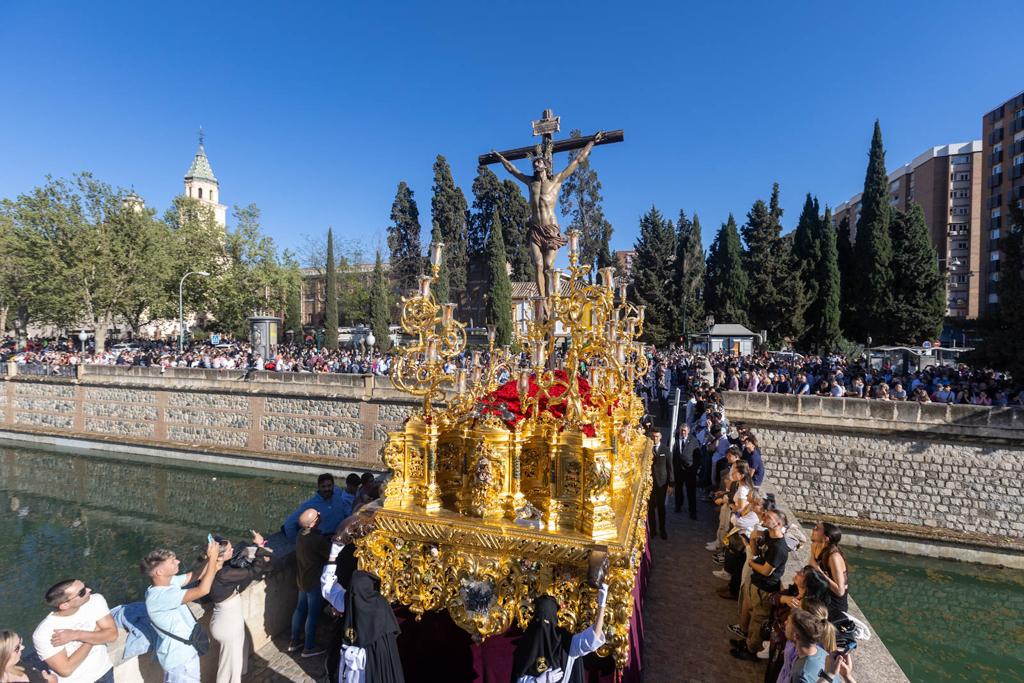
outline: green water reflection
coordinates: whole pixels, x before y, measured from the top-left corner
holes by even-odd
[[[41,596],[50,585],[66,577],[82,578],[113,605],[138,599],[147,584],[137,567],[142,555],[156,547],[171,547],[187,564],[205,545],[207,533],[214,532],[239,540],[252,527],[266,534],[278,529],[283,518],[315,488],[313,476],[263,474],[255,470],[179,466],[163,460],[26,449],[19,447],[1,447],[0,460],[0,628],[14,628],[27,639],[47,610]]]
[[[911,681],[925,683],[936,683],[948,681],[997,682],[1024,681],[1024,572],[965,563],[910,556],[896,553],[851,548],[849,553],[851,568],[851,593]]]

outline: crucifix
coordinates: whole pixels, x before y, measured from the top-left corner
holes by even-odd
[[[532,122],[534,136],[540,136],[542,141],[538,145],[499,152],[493,151],[479,156],[479,164],[483,166],[499,162],[515,177],[526,185],[529,191],[530,219],[527,236],[535,267],[535,279],[541,298],[558,292],[547,292],[548,273],[553,269],[558,250],[568,241],[560,232],[555,211],[561,186],[564,180],[570,176],[579,164],[586,160],[594,146],[620,142],[624,139],[623,131],[598,132],[594,135],[553,141],[553,134],[560,131],[560,117],[554,117],[551,109],[545,109],[540,120]],[[555,173],[553,169],[553,153],[582,149],[561,172]],[[531,157],[534,171],[531,176],[520,172],[510,161]]]

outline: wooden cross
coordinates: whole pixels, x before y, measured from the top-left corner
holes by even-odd
[[[518,148],[500,152],[500,154],[510,161],[544,155],[548,162],[548,169],[552,168],[552,157],[554,153],[565,152],[583,148],[594,139],[594,135],[553,141],[553,134],[560,131],[560,117],[553,116],[552,109],[545,109],[540,120],[532,122],[534,136],[539,136],[543,139],[539,145]],[[595,146],[621,142],[625,139],[623,129],[611,131],[605,132],[601,140],[595,143]],[[489,152],[478,156],[478,162],[480,166],[484,166],[499,162],[498,155]]]

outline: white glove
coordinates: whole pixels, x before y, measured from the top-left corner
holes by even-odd
[[[599,587],[598,592],[598,607],[603,608],[606,603],[608,595],[608,584],[604,583]]]
[[[342,550],[345,546],[345,544],[332,543],[329,556],[329,561],[335,561]]]

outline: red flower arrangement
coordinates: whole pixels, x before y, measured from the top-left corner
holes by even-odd
[[[546,395],[542,396],[536,408],[531,408],[528,415],[521,405],[517,380],[510,380],[491,393],[481,398],[479,404],[479,413],[486,415],[495,415],[501,418],[511,430],[515,430],[519,422],[534,414],[535,409],[556,419],[565,417],[566,404],[561,402],[550,405],[549,400],[560,397],[567,390],[568,376],[564,370],[554,370],[555,379],[560,382],[552,385]],[[577,384],[582,406],[592,408],[590,384],[585,378],[577,376]],[[539,391],[535,374],[530,374],[528,396],[535,397]],[[582,425],[582,432],[590,438],[597,433],[593,424]]]

